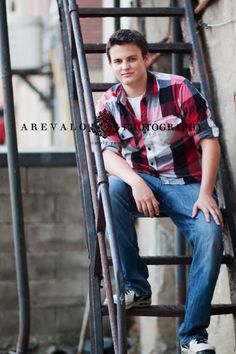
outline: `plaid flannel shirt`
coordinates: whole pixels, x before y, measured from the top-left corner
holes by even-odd
[[[192,83],[183,77],[169,74],[148,72],[147,89],[140,103],[141,107],[141,121],[136,117],[131,105],[127,99],[126,94],[121,84],[114,85],[99,99],[97,107],[97,120],[102,128],[101,141],[102,149],[109,149],[124,158],[134,171],[147,173],[151,175],[160,177],[163,183],[176,184],[182,184],[201,181],[201,160],[199,154],[199,141],[204,138],[218,137],[219,130],[213,121],[206,101]]]

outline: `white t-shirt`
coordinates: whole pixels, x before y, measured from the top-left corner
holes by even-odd
[[[144,94],[140,95],[142,96],[134,97],[127,97],[127,98],[133,109],[137,118],[141,121],[141,112],[140,103]]]

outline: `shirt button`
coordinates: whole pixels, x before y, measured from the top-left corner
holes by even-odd
[[[153,162],[151,162],[151,165],[153,165]]]
[[[148,150],[151,150],[150,146],[149,148],[148,146]]]

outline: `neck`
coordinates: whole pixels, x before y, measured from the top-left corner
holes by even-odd
[[[146,75],[143,76],[143,79],[138,82],[138,86],[137,83],[135,83],[132,85],[124,85],[123,83],[123,87],[128,97],[137,97],[145,93],[147,84],[147,72]]]

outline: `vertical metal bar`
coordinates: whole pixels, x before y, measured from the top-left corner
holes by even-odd
[[[90,308],[89,303],[89,296],[87,296],[86,300],[86,304],[85,306],[83,318],[81,328],[79,341],[77,349],[77,353],[75,354],[83,354],[84,345],[86,336],[87,322],[88,324]]]
[[[115,31],[119,30],[121,27],[121,22],[120,17],[115,17],[114,21]],[[114,0],[114,7],[119,8],[120,8],[120,0]]]
[[[109,263],[108,259],[106,246],[105,241],[105,220],[103,206],[99,197],[99,212],[97,224],[98,239],[101,258],[102,267],[106,297],[108,301],[108,310],[111,330],[113,342],[114,350],[115,354],[118,354],[118,344],[117,329],[116,312],[113,297],[112,287],[109,268]]]
[[[183,73],[183,55],[180,53],[173,53],[171,57],[172,59],[172,73],[175,74],[182,75]],[[182,33],[180,25],[180,21],[178,17],[173,17],[172,20],[172,34],[173,42],[182,42]],[[178,7],[178,0],[172,0],[171,2],[171,6],[174,7]]]
[[[94,211],[95,215],[95,219],[97,219],[98,212],[97,193],[97,189],[94,166],[94,162],[92,152],[90,140],[89,135],[89,127],[87,119],[86,111],[85,107],[84,96],[82,87],[78,61],[76,57],[73,61],[74,72],[77,92],[78,96],[79,107],[81,116],[81,121],[84,125],[87,128],[82,132],[85,134],[83,134],[85,145],[87,163],[91,189]]]
[[[115,354],[119,353],[118,352],[117,329],[116,316],[112,293],[112,288],[109,269],[108,259],[106,249],[104,234],[105,224],[101,233],[101,230],[97,230],[98,232],[97,234],[99,246],[102,265],[104,281],[104,286],[106,291],[106,295],[108,299],[108,309],[109,313],[111,330],[114,348]],[[97,223],[104,221],[104,214],[98,215],[97,195],[96,191],[95,172],[93,168],[93,163],[91,146],[88,128],[84,132],[84,137],[86,154],[88,170],[91,188],[94,209],[95,217]],[[81,117],[81,121],[88,127],[88,124],[85,106],[84,98],[84,94],[82,86],[81,78],[77,56],[73,59],[74,73],[79,104]]]
[[[117,305],[117,317],[118,337],[119,353],[126,353],[127,347],[126,340],[126,317],[125,312],[124,289],[124,281],[118,249],[117,240],[115,236],[115,232],[112,220],[111,205],[108,188],[108,182],[103,161],[99,137],[94,134],[92,144],[93,142],[96,165],[98,174],[98,182],[100,186],[100,192],[103,203],[107,229],[110,237],[109,239],[114,267],[114,273],[117,297],[118,300]],[[84,95],[89,123],[93,124],[96,118],[95,113],[87,65],[83,45],[83,41],[78,14],[77,4],[74,0],[69,0],[69,8],[72,24],[72,29],[74,33],[75,44],[78,55],[79,65],[84,91]]]
[[[210,108],[212,107],[212,103],[207,82],[205,73],[204,64],[202,57],[195,26],[195,22],[191,1],[189,0],[184,0],[185,11],[186,13],[186,18],[190,32],[191,40],[193,47],[194,52],[196,59],[199,75],[199,77],[201,85],[201,91],[202,93],[206,98],[209,104]]]
[[[98,232],[98,239],[101,256],[102,268],[103,270],[104,284],[106,291],[106,295],[108,302],[108,314],[109,312],[110,325],[112,336],[114,351],[115,354],[118,354],[118,346],[117,327],[116,314],[114,302],[110,275],[109,269],[109,265],[105,241],[105,237],[103,232]]]
[[[176,271],[176,298],[177,304],[184,304],[186,297],[186,269],[184,265],[177,265],[175,269]],[[178,75],[183,75],[183,55],[179,53],[172,53],[172,73]],[[180,231],[176,227],[175,238],[175,251],[177,256],[185,255],[186,247],[184,238]],[[173,42],[182,42],[182,33],[180,25],[180,20],[176,17],[172,17],[172,34]],[[183,319],[184,318],[176,318],[176,354],[181,354],[178,338],[178,333],[179,327]],[[171,0],[171,7],[178,7],[178,0]]]
[[[177,265],[176,268],[176,300],[177,304],[184,304],[186,299],[186,270],[185,265]],[[176,255],[178,256],[182,256],[186,254],[186,245],[184,237],[178,228],[176,228],[175,237],[175,245]],[[177,318],[176,321],[176,354],[177,354],[181,353],[178,339],[178,331],[179,327],[183,320],[183,318]]]
[[[102,232],[97,232],[97,236],[98,240],[103,273],[104,281],[104,286],[106,291],[106,295],[108,299],[108,309],[109,313],[111,330],[114,348],[115,354],[119,353],[118,352],[117,329],[116,316],[112,293],[112,288],[109,269],[108,260],[106,250],[105,240],[104,233],[105,225]],[[95,218],[97,223],[102,219],[104,224],[104,214],[99,216],[98,214],[97,195],[95,176],[94,166],[93,162],[91,144],[89,134],[89,129],[85,129],[83,135],[85,143],[86,156],[92,196]],[[88,128],[88,124],[86,110],[85,108],[84,95],[79,68],[79,64],[76,55],[73,60],[74,73],[79,105],[82,123]],[[67,24],[67,29],[69,28],[69,24]],[[82,347],[82,340],[81,345]]]
[[[114,274],[115,280],[117,300],[117,317],[118,339],[118,353],[123,354],[127,353],[127,346],[126,323],[125,301],[124,294],[124,281],[123,274],[121,268],[119,255],[118,250],[117,240],[115,237],[115,233],[114,231],[112,218],[110,214],[111,210],[111,204],[109,195],[108,190],[105,189],[106,185],[102,184],[100,186],[100,191],[102,195],[102,199],[103,203],[107,229],[110,239],[109,238],[111,252],[113,263]]]
[[[145,36],[146,36],[145,19],[145,17],[139,17],[137,18],[138,30]],[[143,1],[141,0],[133,0],[131,3],[133,8],[138,7],[136,8],[141,8],[143,4]]]
[[[28,349],[30,326],[30,303],[28,279],[27,263],[25,241],[23,214],[19,163],[18,159],[18,155],[16,131],[12,82],[11,67],[9,49],[8,29],[7,24],[6,5],[5,0],[0,0],[0,36],[1,72],[3,88],[4,102],[4,114],[6,127],[6,131],[8,167],[10,186],[10,194],[12,214],[15,257],[18,295],[19,301],[19,332],[16,350],[17,354],[26,354]]]
[[[93,274],[96,249],[96,233],[92,201],[89,177],[87,173],[88,169],[87,162],[84,158],[86,154],[83,137],[83,131],[80,130],[79,126],[81,122],[81,118],[78,103],[78,99],[75,95],[74,86],[74,81],[72,61],[72,54],[70,44],[70,36],[67,30],[66,21],[66,16],[68,16],[66,3],[58,0],[58,6],[61,24],[61,31],[63,38],[63,48],[66,67],[67,85],[69,97],[70,109],[73,122],[75,126],[74,134],[76,150],[76,160],[80,179],[82,196],[86,238],[88,247],[89,257],[89,277],[90,311],[91,346],[91,352],[97,354],[103,354],[103,343],[102,320],[100,306],[100,279]]]

